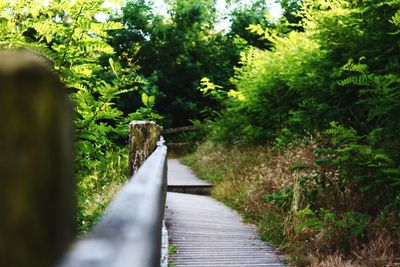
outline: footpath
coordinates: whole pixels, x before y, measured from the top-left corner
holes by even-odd
[[[251,225],[243,223],[239,214],[221,203],[208,196],[184,193],[168,192],[166,207],[165,218],[169,234],[170,246],[175,246],[176,252],[169,259],[173,266],[222,267],[280,266],[287,266],[279,260],[279,255],[273,247],[260,240],[255,228]],[[208,183],[197,178],[189,167],[183,165],[176,159],[169,159],[168,164],[168,185],[175,187],[199,187],[210,186]]]

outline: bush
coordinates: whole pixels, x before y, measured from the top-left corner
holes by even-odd
[[[102,7],[103,1],[99,0],[55,1],[35,1],[21,0],[17,1],[0,1],[0,49],[23,47],[35,51],[52,63],[55,71],[68,89],[75,109],[75,165],[78,187],[78,222],[93,221],[95,217],[91,214],[98,214],[99,210],[94,203],[88,204],[88,200],[94,200],[95,196],[121,182],[122,176],[119,170],[124,166],[118,161],[119,153],[124,151],[119,145],[126,145],[128,122],[134,119],[158,119],[161,117],[151,111],[154,105],[154,97],[142,93],[143,107],[137,107],[136,113],[126,114],[119,110],[116,104],[120,96],[129,92],[136,91],[136,84],[144,82],[136,73],[137,66],[131,65],[123,68],[119,62],[119,58],[115,58],[113,48],[106,42],[110,32],[124,27],[121,23],[100,21],[95,18],[100,13],[110,14],[112,9]],[[104,206],[108,196],[97,202]],[[88,228],[78,224],[78,228]],[[104,172],[110,176],[104,176]],[[107,177],[106,181],[102,180]]]

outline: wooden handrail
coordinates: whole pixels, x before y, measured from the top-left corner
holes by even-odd
[[[195,125],[192,125],[188,126],[174,128],[171,128],[161,131],[161,134],[170,134],[182,132],[191,131],[197,130],[197,127]]]
[[[111,203],[103,216],[88,237],[76,243],[72,249],[58,267],[155,267],[160,267],[161,247],[161,232],[164,213],[167,183],[167,148],[163,143],[159,143],[158,147],[144,163]]]

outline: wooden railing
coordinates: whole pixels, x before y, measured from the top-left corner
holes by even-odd
[[[76,243],[65,259],[58,266],[65,267],[159,267],[161,256],[161,230],[165,204],[167,171],[166,156],[167,150],[161,141],[157,148],[138,170],[128,183],[123,188],[112,202],[99,222],[87,238]]]
[[[197,130],[197,127],[195,125],[191,125],[189,126],[185,126],[181,127],[173,128],[166,129],[161,132],[164,135],[176,133],[186,132],[189,131],[193,131]]]
[[[159,126],[151,122],[134,122],[130,124],[129,158],[130,172],[133,176],[117,195],[97,224],[87,237],[74,243],[74,218],[75,210],[74,183],[72,161],[72,111],[66,91],[57,77],[51,70],[47,62],[32,53],[24,51],[0,52],[0,242],[0,266],[15,267],[48,267],[52,266],[67,267],[103,266],[108,267],[160,267],[161,235],[161,228],[165,204],[167,171],[166,155],[167,147],[159,140],[160,134]]]

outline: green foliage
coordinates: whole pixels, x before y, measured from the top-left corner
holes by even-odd
[[[348,129],[331,122],[331,128],[323,132],[330,138],[326,146],[330,149],[325,149],[322,156],[329,159],[326,163],[331,165],[340,170],[340,174],[339,181],[344,188],[351,184],[355,184],[358,190],[364,193],[365,197],[364,204],[366,210],[377,209],[382,209],[389,206],[398,206],[398,200],[400,196],[400,170],[397,164],[390,155],[390,150],[388,151],[381,147],[368,144],[367,140],[357,135],[357,132],[352,129]]]
[[[283,15],[284,19],[288,22],[290,26],[300,30],[302,29],[299,25],[301,18],[302,17],[297,14],[298,13],[301,7],[301,0],[278,0],[283,10]]]
[[[154,101],[154,96],[150,96],[142,109],[132,114],[125,114],[117,108],[116,104],[121,95],[131,92],[137,89],[135,85],[143,81],[136,73],[137,66],[132,65],[123,67],[119,62],[119,58],[114,56],[114,50],[106,41],[110,32],[123,28],[122,24],[118,22],[104,22],[97,20],[96,16],[100,13],[110,14],[111,10],[104,8],[102,0],[89,0],[67,1],[63,0],[45,1],[0,1],[0,47],[4,49],[23,47],[33,50],[46,57],[52,62],[55,70],[68,89],[75,108],[75,126],[76,130],[75,157],[78,188],[79,223],[83,221],[82,217],[85,213],[86,200],[103,189],[100,185],[106,186],[99,179],[102,174],[108,172],[108,168],[117,161],[113,154],[121,151],[117,144],[121,138],[127,138],[127,121],[133,118],[145,118],[153,115],[152,109]],[[118,180],[116,173],[113,177]]]
[[[398,92],[400,79],[398,75],[399,66],[398,59],[400,54],[397,30],[399,25],[396,19],[400,5],[395,1],[384,3],[372,0],[361,2],[344,1],[304,0],[299,13],[303,32],[292,31],[285,36],[257,25],[250,26],[250,30],[263,36],[272,42],[274,48],[270,50],[250,49],[242,55],[241,67],[235,69],[235,75],[231,80],[236,90],[243,96],[241,100],[233,98],[226,100],[227,108],[220,118],[212,123],[211,139],[229,143],[273,143],[277,146],[285,146],[298,139],[321,130],[329,140],[327,145],[319,150],[321,152],[313,168],[318,172],[308,180],[315,182],[319,190],[323,190],[325,170],[328,166],[340,170],[340,183],[342,188],[354,186],[360,191],[369,196],[375,195],[373,202],[379,200],[379,208],[394,204],[400,191],[397,173],[400,160],[398,152],[399,110],[400,100]],[[325,130],[329,122],[331,127]],[[367,201],[366,206],[373,205]]]
[[[177,250],[176,246],[172,245],[173,246],[169,246],[168,249],[168,254],[171,255],[176,253],[177,251]]]
[[[291,209],[293,196],[293,189],[291,188],[283,188],[285,189],[272,193],[274,194],[266,195],[262,198],[264,202],[272,202],[272,201],[281,209],[285,212],[287,212]]]
[[[135,57],[141,66],[140,73],[147,78],[149,84],[145,86],[139,85],[147,95],[156,95],[158,100],[154,102],[154,107],[162,113],[167,115],[167,119],[164,124],[171,124],[172,118],[175,125],[186,125],[189,119],[197,118],[200,110],[199,106],[203,105],[200,93],[195,89],[198,87],[200,78],[205,75],[205,69],[213,63],[212,56],[217,48],[213,43],[216,37],[210,32],[213,24],[215,13],[212,1],[169,1],[169,12],[171,17],[168,21],[159,15],[154,15],[152,11],[152,4],[141,0],[126,1],[123,8],[121,17],[115,17],[114,21],[121,21],[126,27],[113,33],[109,41],[116,50],[118,55],[122,56]],[[143,95],[139,95],[139,99],[143,99]]]
[[[226,100],[227,108],[222,119],[225,123],[214,122],[216,130],[212,138],[221,141],[232,143],[254,142],[259,143],[274,142],[278,145],[286,145],[294,139],[325,128],[330,121],[337,121],[346,126],[352,127],[363,134],[370,132],[377,128],[387,128],[386,133],[397,131],[395,115],[398,111],[398,61],[399,49],[394,18],[399,7],[398,3],[385,3],[370,0],[363,4],[346,1],[323,1],[309,0],[304,2],[298,15],[302,17],[301,24],[304,31],[300,32],[292,31],[286,35],[258,25],[253,25],[248,29],[260,34],[272,43],[273,49],[269,50],[251,49],[242,54],[241,67],[235,69],[235,74],[231,81],[235,87],[235,91],[244,96],[240,101]],[[354,63],[354,58],[360,59],[358,63]]]
[[[364,234],[370,218],[368,214],[349,211],[343,214],[342,218],[338,218],[338,217],[334,212],[321,208],[317,213],[313,211],[309,207],[299,211],[297,215],[300,220],[295,227],[295,231],[298,233],[302,231],[309,230],[317,233],[323,230],[332,239],[334,234],[338,236],[335,238],[340,238],[344,236],[348,238],[356,237],[360,237]]]
[[[77,196],[78,214],[77,218],[78,224],[78,231],[81,235],[87,233],[94,224],[99,216],[101,216],[110,201],[114,195],[126,181],[128,174],[128,153],[127,148],[115,148],[104,153],[101,157],[96,160],[92,160],[88,162],[87,169],[82,169],[77,172],[78,181],[77,188]]]
[[[216,2],[207,0],[195,1],[179,0],[167,1],[169,17],[153,14],[154,5],[150,2],[141,0],[132,0],[125,3],[120,17],[116,16],[113,20],[122,22],[126,27],[113,33],[109,41],[116,50],[118,55],[126,55],[137,58],[138,62],[141,66],[139,73],[148,79],[153,86],[157,99],[154,107],[167,118],[163,123],[167,126],[185,126],[192,120],[202,120],[207,117],[215,117],[223,106],[220,99],[230,90],[231,84],[229,79],[233,74],[233,68],[239,60],[240,52],[250,44],[256,44],[261,47],[270,42],[246,30],[250,24],[259,23],[269,28],[270,24],[265,16],[266,6],[265,1],[256,1],[250,7],[234,9],[230,15],[232,23],[231,29],[226,33],[222,31],[216,31],[217,19]],[[197,89],[202,86],[201,79],[205,77],[221,86],[218,97],[214,89],[211,94],[203,94]],[[150,91],[146,94],[155,94]]]
[[[203,77],[200,81],[200,86],[199,90],[203,93],[202,94],[206,96],[214,99],[220,102],[223,102],[227,97],[227,92],[221,89],[224,87],[215,84],[210,81],[207,77]]]
[[[234,143],[252,142],[263,143],[272,141],[276,139],[277,143],[286,143],[294,137],[307,131],[312,131],[316,124],[323,124],[322,115],[330,108],[326,101],[318,101],[318,95],[325,100],[330,96],[322,93],[320,89],[325,83],[327,73],[320,73],[320,67],[324,65],[325,53],[320,51],[318,43],[308,38],[305,34],[293,32],[286,37],[280,37],[276,35],[268,36],[275,46],[274,51],[262,50],[253,48],[243,55],[241,62],[242,67],[236,69],[236,74],[231,81],[236,87],[236,91],[242,95],[242,99],[229,99],[228,108],[223,119],[222,125],[217,121],[215,127],[218,131],[212,136],[217,139]]]
[[[318,139],[318,145],[313,146],[314,155],[305,155],[307,162],[294,164],[287,168],[297,177],[288,185],[282,186],[271,192],[264,193],[262,199],[269,211],[280,212],[286,221],[285,236],[290,240],[320,244],[319,252],[326,255],[337,249],[345,254],[354,246],[358,246],[380,231],[374,226],[383,214],[391,214],[397,219],[400,209],[400,168],[399,140],[400,84],[399,1],[361,0],[304,0],[300,1],[281,1],[286,11],[293,8],[297,13],[290,17],[291,22],[298,21],[299,25],[289,25],[284,21],[274,29],[259,25],[251,25],[248,29],[270,42],[265,48],[255,47],[245,49],[241,55],[241,61],[230,81],[241,98],[227,97],[223,101],[225,108],[216,119],[209,122],[209,139],[226,144],[269,144],[279,149],[288,149],[299,140],[312,143]],[[381,224],[380,229],[399,229],[388,217],[385,224]]]
[[[232,24],[231,25],[230,30],[227,34],[229,42],[235,38],[239,38],[244,41],[245,41],[246,45],[249,45],[260,48],[265,48],[270,46],[270,42],[266,39],[261,38],[253,31],[249,31],[248,28],[251,25],[259,25],[260,28],[273,28],[274,26],[268,18],[269,14],[266,1],[259,0],[251,2],[253,3],[249,6],[242,6],[237,8],[232,11],[230,15]]]

